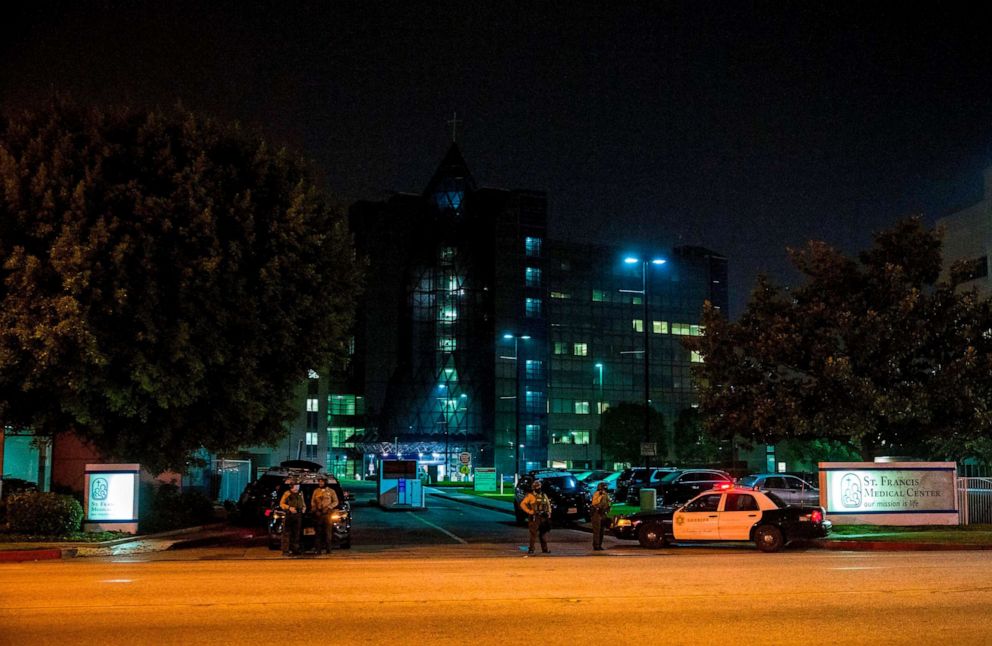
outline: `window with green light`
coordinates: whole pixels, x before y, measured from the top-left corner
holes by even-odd
[[[541,287],[541,271],[539,268],[527,267],[525,270],[525,285],[529,287]]]
[[[526,255],[530,257],[541,257],[541,246],[542,241],[540,238],[532,237],[525,237],[524,242]]]

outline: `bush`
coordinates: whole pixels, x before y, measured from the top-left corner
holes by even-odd
[[[140,528],[146,532],[157,532],[205,524],[213,519],[213,503],[207,496],[196,490],[181,492],[176,485],[164,484],[154,489],[149,489],[143,497],[148,503],[140,519]]]
[[[79,530],[83,517],[83,509],[77,500],[70,496],[60,494],[35,492],[11,495],[7,502],[7,524],[11,533],[52,536],[66,536]]]

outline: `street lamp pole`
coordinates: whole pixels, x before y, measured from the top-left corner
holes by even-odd
[[[520,405],[521,363],[519,356],[519,340],[527,340],[531,337],[527,335],[504,334],[504,339],[512,339],[514,343],[514,352],[513,359],[516,363],[515,370],[515,397],[514,395],[515,404],[515,473],[520,475],[521,449],[522,445],[521,440],[520,417],[521,409]]]
[[[604,411],[603,398],[603,371],[604,367],[603,363],[599,362],[594,365],[598,369],[599,387],[599,399],[597,403],[597,413],[599,421],[600,435],[599,433],[600,458],[601,466],[605,467],[605,459],[603,456],[602,419],[602,415]]]
[[[667,260],[656,258],[651,260],[628,257],[623,261],[628,264],[641,263],[642,287],[640,294],[642,295],[643,315],[642,325],[644,337],[643,363],[644,379],[644,426],[643,430],[645,443],[650,443],[650,334],[651,322],[649,318],[649,282],[647,276],[648,264],[659,266],[665,264]],[[650,456],[645,455],[644,466],[648,467],[650,463]]]

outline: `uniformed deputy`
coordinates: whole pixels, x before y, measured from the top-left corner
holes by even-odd
[[[304,497],[300,491],[300,486],[299,482],[294,481],[289,489],[283,493],[278,506],[285,512],[282,539],[282,552],[284,556],[300,554],[300,537],[302,526],[302,517],[306,510],[306,505]]]
[[[541,480],[534,480],[531,493],[524,497],[520,504],[520,508],[528,516],[529,540],[530,538],[528,554],[534,554],[536,540],[539,538],[543,553],[550,553],[545,535],[550,531],[551,503],[547,495],[542,492]]]
[[[323,551],[329,554],[331,550],[331,539],[332,527],[331,514],[338,507],[339,501],[336,493],[333,488],[327,486],[327,479],[322,477],[318,479],[318,486],[314,491],[311,498],[311,509],[314,515],[316,532],[315,541],[315,551],[318,555]]]
[[[611,503],[607,488],[607,483],[600,482],[592,498],[592,518],[593,550],[601,552],[604,548],[602,547],[603,537],[606,529],[609,525],[609,512],[611,507]]]

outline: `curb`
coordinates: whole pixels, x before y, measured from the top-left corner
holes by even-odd
[[[49,548],[47,549],[34,549],[16,550],[0,551],[0,562],[18,562],[63,559],[63,550],[59,549]]]
[[[0,550],[0,562],[17,562],[71,558],[77,556],[79,548],[89,548],[110,547],[142,540],[165,538],[177,535],[202,531],[209,529],[225,527],[225,523],[212,523],[212,524],[166,531],[153,534],[139,534],[106,541],[94,542],[54,542],[38,547],[30,547]],[[21,545],[30,545],[28,542]]]

